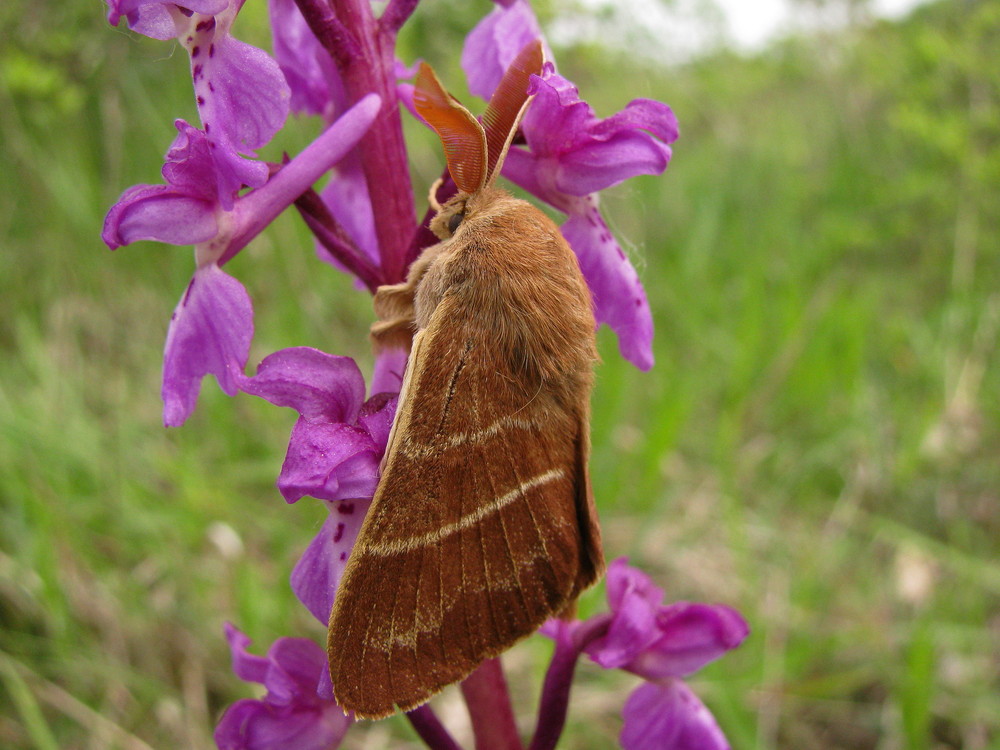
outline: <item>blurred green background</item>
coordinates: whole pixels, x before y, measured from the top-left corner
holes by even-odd
[[[860,2],[847,0],[849,23],[789,37],[749,55],[718,45],[694,60],[670,64],[589,41],[555,45],[561,69],[605,117],[640,95],[672,104],[683,130],[667,175],[637,179],[604,195],[605,214],[640,268],[657,321],[656,368],[645,374],[622,362],[606,330],[594,404],[592,472],[610,558],[628,554],[676,598],[723,602],[741,609],[753,627],[745,645],[692,679],[737,748],[1000,748],[1000,369],[1000,2],[971,0],[930,3],[898,22],[871,20]],[[287,508],[273,486],[294,414],[248,397],[226,398],[207,380],[196,415],[181,429],[165,431],[160,423],[159,366],[166,321],[192,270],[191,250],[145,243],[110,254],[98,239],[103,215],[125,186],[155,181],[177,117],[196,119],[183,51],[106,26],[102,2],[9,0],[0,9],[0,238],[0,746],[14,748],[204,748],[223,706],[254,691],[231,674],[221,624],[231,619],[254,638],[259,654],[280,634],[323,636],[287,588],[287,575],[326,512],[310,500]],[[247,284],[257,309],[253,361],[279,348],[302,344],[356,357],[367,371],[370,301],[341,274],[321,271],[298,217],[287,214],[227,268]],[[426,56],[458,92],[460,41],[489,5],[425,0],[400,41],[403,59]],[[563,748],[611,748],[620,728],[620,707],[636,679],[583,664]],[[526,731],[550,644],[536,637],[505,658]],[[346,748],[416,747],[406,722],[395,719],[350,732]],[[239,16],[238,36],[269,48],[263,4],[256,0]],[[316,123],[301,119],[262,153],[271,160],[308,142]],[[413,170],[418,196],[441,165],[429,140]],[[567,0],[537,4],[544,26],[554,28],[580,11]],[[452,689],[434,704],[461,736],[461,703]],[[587,612],[604,606],[599,590],[582,603]]]

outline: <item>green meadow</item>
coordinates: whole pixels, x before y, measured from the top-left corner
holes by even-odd
[[[622,360],[607,329],[598,334],[602,357],[593,402],[593,479],[609,559],[627,554],[666,590],[668,599],[721,602],[740,609],[753,629],[743,646],[690,679],[738,750],[800,748],[915,750],[1000,748],[1000,16],[997,0],[941,0],[900,21],[865,22],[786,39],[750,56],[722,50],[683,64],[665,65],[588,44],[554,49],[562,70],[605,117],[640,95],[669,102],[683,132],[666,175],[634,179],[602,196],[606,217],[641,272],[656,319],[655,368],[644,374]],[[110,253],[98,237],[105,211],[130,184],[155,181],[177,117],[196,119],[184,51],[106,26],[103,2],[12,2],[0,9],[0,466],[0,747],[44,750],[209,748],[214,724],[226,704],[257,693],[232,674],[221,626],[231,620],[253,638],[259,654],[279,635],[324,636],[287,587],[289,571],[325,517],[318,501],[287,506],[273,487],[295,414],[247,396],[228,398],[206,379],[196,415],[179,430],[162,428],[159,395],[161,352],[168,319],[193,270],[192,250],[142,243]],[[281,347],[305,345],[355,357],[370,372],[368,296],[316,261],[308,231],[288,212],[227,267],[251,291],[257,316],[251,364]],[[596,750],[615,746],[623,701],[638,679],[581,662],[562,748]],[[463,91],[458,59],[462,38],[490,4],[423,2],[400,43],[403,59],[426,55],[458,93]],[[504,657],[526,735],[551,645],[537,636]],[[344,748],[420,748],[406,721],[396,718],[349,732]],[[414,188],[420,202],[441,165],[438,149],[418,128],[407,128],[414,141]],[[293,122],[261,155],[275,161],[308,143],[316,123]],[[263,3],[250,1],[237,23],[238,36],[269,48]],[[458,692],[450,688],[433,704],[458,737],[469,736]],[[545,26],[569,5],[553,2],[539,8]],[[600,588],[581,603],[584,614],[605,606]]]

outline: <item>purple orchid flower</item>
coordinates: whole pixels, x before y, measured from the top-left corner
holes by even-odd
[[[217,146],[228,152],[230,160],[238,154],[254,156],[254,150],[266,145],[285,122],[289,109],[290,89],[276,61],[263,51],[236,39],[229,32],[243,0],[237,0],[223,12],[211,17],[193,14],[189,29],[179,38],[191,57],[191,69],[197,105],[203,128]],[[267,170],[264,164],[259,178],[266,180]],[[248,181],[249,186],[256,187],[260,185]]]
[[[378,477],[378,465],[384,451],[395,408],[395,401],[387,394],[378,394],[363,403],[365,388],[363,376],[352,358],[330,355],[311,348],[299,347],[279,351],[265,358],[260,364],[255,376],[241,379],[240,389],[263,398],[278,406],[289,406],[301,414],[292,431],[286,456],[278,481],[278,488],[287,502],[292,503],[307,495],[328,501],[372,497]]]
[[[216,162],[229,164],[229,170],[220,169],[217,173],[221,180],[219,196],[225,210],[231,208],[230,188],[238,189],[243,185],[259,187],[268,179],[268,168],[265,163],[242,160],[240,155],[254,156],[254,150],[267,144],[284,123],[289,110],[290,89],[276,61],[263,51],[234,38],[229,32],[244,0],[206,0],[182,7],[171,3],[146,0],[109,0],[109,22],[116,24],[123,14],[134,31],[160,39],[176,37],[189,53],[196,101],[204,132],[217,153]],[[238,176],[238,181],[224,179]]]
[[[290,579],[292,589],[298,599],[315,618],[324,626],[328,625],[337,589],[360,528],[371,502],[370,497],[326,503],[329,514],[320,531],[310,544],[293,569]]]
[[[536,39],[542,39],[546,60],[552,60],[553,56],[542,34],[540,26],[527,0],[514,0],[495,8],[467,35],[461,58],[462,69],[466,74],[470,92],[488,101],[509,65],[527,44]]]
[[[243,680],[264,685],[268,691],[262,699],[243,699],[229,706],[216,728],[214,738],[220,750],[330,750],[337,747],[353,721],[334,701],[321,695],[321,684],[329,681],[326,654],[322,648],[306,638],[280,638],[273,643],[266,657],[254,656],[246,651],[252,640],[227,622],[225,632],[231,651],[234,672]]]
[[[281,406],[289,406],[301,414],[291,433],[286,456],[277,484],[281,493],[290,504],[307,495],[326,501],[330,516],[294,569],[291,579],[292,587],[301,602],[324,625],[328,623],[336,588],[377,485],[380,461],[384,453],[397,402],[391,393],[379,392],[364,402],[365,382],[354,360],[303,347],[278,351],[261,361],[255,376],[241,378],[240,389]]]
[[[111,249],[142,239],[195,244],[196,272],[172,317],[165,347],[163,389],[165,425],[180,426],[193,411],[203,375],[214,374],[224,392],[234,395],[247,360],[253,331],[251,300],[241,284],[220,268],[357,143],[379,112],[380,98],[373,94],[359,102],[294,159],[269,179],[266,185],[238,198],[234,188],[225,202],[222,198],[219,173],[226,171],[229,162],[216,160],[217,153],[204,132],[178,120],[179,135],[168,152],[162,172],[167,185],[141,185],[128,189],[107,215],[102,236]]]
[[[593,297],[597,324],[607,323],[617,334],[622,355],[644,371],[653,365],[652,343],[653,327],[648,301],[636,271],[606,225],[599,211],[597,192],[638,174],[660,174],[670,162],[670,144],[679,136],[676,119],[668,106],[645,98],[632,101],[624,110],[604,120],[597,118],[590,106],[579,98],[577,89],[549,64],[542,78],[533,76],[531,93],[536,95],[521,125],[529,149],[512,146],[502,172],[507,178],[569,216],[561,231],[576,253]],[[496,7],[468,36],[462,60],[471,91],[488,98],[506,66],[527,42],[541,36],[536,19],[525,0],[516,0],[505,7]]]
[[[320,115],[329,122],[345,108],[347,100],[340,74],[330,56],[313,33],[294,0],[268,0],[268,7],[275,57],[290,88],[292,110],[301,114]]]
[[[207,15],[213,15],[225,11],[231,0],[185,0],[182,7],[170,0],[107,0],[109,8],[107,18],[111,26],[117,26],[121,18],[125,17],[129,28],[145,36],[163,41],[178,37],[187,25],[192,13]]]
[[[644,572],[628,566],[626,558],[619,558],[609,565],[607,576],[607,595],[611,611],[606,631],[582,647],[592,660],[606,668],[619,668],[640,675],[647,681],[633,692],[626,702],[621,742],[626,750],[722,750],[730,746],[710,712],[681,680],[740,644],[749,633],[749,627],[737,611],[725,606],[681,602],[662,605],[663,593]],[[572,638],[576,630],[586,628],[595,633],[593,623],[573,623],[556,627],[556,637]]]

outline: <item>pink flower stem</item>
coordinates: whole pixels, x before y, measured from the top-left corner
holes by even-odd
[[[383,12],[379,20],[379,24],[380,28],[393,32],[397,31],[405,22],[413,12],[420,0],[391,0]]]
[[[569,697],[578,658],[588,644],[606,633],[611,621],[610,615],[596,617],[586,621],[570,636],[560,633],[555,640],[555,650],[544,680],[536,729],[528,750],[554,750],[564,728],[568,711]]]
[[[468,677],[460,685],[469,713],[475,738],[475,750],[523,750],[523,745],[518,734],[506,681],[499,658],[486,660]]]
[[[427,704],[425,704],[405,714],[417,733],[427,746],[433,750],[462,750]]]
[[[344,266],[353,274],[359,278],[373,294],[381,283],[381,272],[356,246],[316,192],[311,188],[296,199],[295,204],[306,224],[330,256]]]
[[[330,0],[330,6],[342,25],[352,33],[358,48],[343,65],[338,64],[349,101],[354,102],[374,91],[382,97],[382,110],[360,143],[361,160],[369,192],[373,199],[376,214],[375,229],[379,245],[383,280],[389,284],[402,281],[406,274],[406,254],[415,224],[415,211],[394,73],[396,31],[390,23],[380,27],[373,15],[370,0]]]
[[[335,16],[324,0],[296,0],[296,4],[313,33],[323,46],[331,55],[339,68],[347,64],[350,59],[360,53],[357,40],[350,30],[346,28],[340,19]]]

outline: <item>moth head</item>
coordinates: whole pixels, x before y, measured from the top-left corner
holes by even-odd
[[[414,104],[418,112],[437,133],[443,144],[449,172],[460,192],[467,199],[480,193],[494,182],[501,169],[505,156],[529,101],[528,90],[530,75],[541,75],[544,59],[541,41],[536,39],[524,47],[508,68],[493,94],[480,121],[446,91],[431,67],[423,62],[415,79]],[[456,212],[451,212],[443,225],[452,236],[462,220]],[[449,201],[439,210],[439,218],[453,202]],[[432,230],[441,235],[432,223]]]
[[[448,239],[456,234],[465,219],[470,196],[463,193],[459,193],[438,208],[438,212],[429,225],[431,230],[438,238],[443,240]]]

